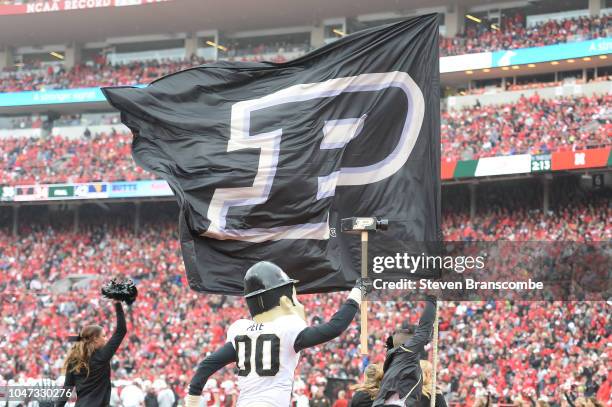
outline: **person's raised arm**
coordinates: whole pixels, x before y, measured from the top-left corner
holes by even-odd
[[[314,326],[308,327],[301,331],[296,338],[294,345],[294,350],[298,352],[304,349],[324,343],[339,336],[350,324],[359,308],[361,301],[362,293],[365,289],[366,282],[358,280],[357,284],[350,292],[346,301],[328,322]]]
[[[191,381],[189,387],[189,393],[186,399],[186,407],[199,407],[200,399],[201,394],[206,383],[210,376],[225,366],[233,362],[237,362],[237,356],[233,345],[231,342],[227,342],[224,346],[208,356],[198,365],[196,372]]]
[[[419,321],[419,325],[415,331],[415,332],[402,346],[414,352],[418,350],[429,342],[432,336],[436,310],[436,296],[427,295],[426,298],[426,305]]]
[[[68,367],[67,370],[65,374],[65,378],[63,387],[64,391],[64,395],[65,395],[67,391],[72,390],[75,384],[75,382],[74,377],[72,372],[68,370]],[[64,400],[58,401],[55,403],[55,407],[64,407],[70,397],[66,397]]]
[[[112,336],[103,347],[98,350],[98,356],[103,360],[110,360],[113,356],[120,345],[127,332],[126,322],[124,313],[123,308],[121,302],[116,302],[114,303],[116,314],[117,324],[114,332]]]

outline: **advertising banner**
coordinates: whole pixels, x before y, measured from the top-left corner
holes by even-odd
[[[441,179],[451,179],[453,178],[455,169],[457,165],[457,161],[455,160],[442,160],[441,165]]]
[[[502,156],[460,161],[452,160],[441,160],[441,180],[537,172],[543,172],[612,166],[612,147],[601,148],[575,151],[556,152],[551,154]],[[171,197],[173,193],[167,182],[163,180],[142,180],[144,181],[99,182],[71,184],[32,185],[4,186],[0,187],[0,201],[23,201],[66,200],[121,198],[156,197]]]
[[[497,67],[522,64],[534,63],[557,60],[607,54],[612,51],[612,38],[599,38],[599,39],[577,42],[573,42],[554,45],[493,52],[492,59],[492,67]]]
[[[479,158],[476,170],[474,175],[477,177],[525,173],[531,172],[531,156],[528,154],[523,154],[519,155],[501,156],[493,157]]]
[[[15,189],[14,201],[39,201],[48,199],[48,187],[45,185],[23,185],[19,186],[16,186]]]
[[[158,180],[154,181],[144,181],[149,184],[147,185],[148,192],[148,196],[172,196],[173,192],[167,182],[162,180]]]
[[[476,53],[452,56],[444,57],[440,58],[440,73],[463,71],[471,69],[483,69],[492,67],[493,63],[493,52],[483,52],[481,53]]]
[[[467,178],[474,177],[476,169],[478,164],[478,160],[466,160],[462,161],[458,161],[455,168],[454,174],[454,178]]]
[[[610,155],[611,147],[606,147],[604,148],[599,148],[583,150],[556,152],[552,154],[552,171],[588,168],[607,167]]]
[[[82,88],[80,89],[48,90],[46,91],[31,91],[4,93],[0,94],[0,107],[22,106],[54,104],[88,102],[105,101],[99,88]]]
[[[0,187],[0,201],[12,201],[14,200],[15,192],[15,187],[11,186],[2,186],[4,187]]]
[[[25,106],[54,104],[79,103],[106,102],[100,88],[95,88],[83,88],[55,90],[14,92],[6,93],[0,93],[0,107]],[[147,85],[134,85],[137,87],[143,87]]]
[[[70,199],[74,197],[74,185],[48,185],[48,199]]]
[[[107,183],[88,183],[86,184],[76,184],[74,192],[75,198],[77,199],[108,198],[109,184]]]
[[[114,182],[110,184],[109,198],[113,198],[134,197],[140,196],[138,193],[138,182],[134,181],[135,182]]]
[[[108,198],[146,197],[173,196],[172,191],[166,182],[162,180],[155,180],[152,181],[115,182],[110,183],[110,189],[108,194]]]
[[[27,185],[0,187],[0,201],[31,201],[97,199],[118,198],[158,197],[171,196],[174,194],[165,180],[146,180],[145,181],[121,182],[99,182],[72,184]]]

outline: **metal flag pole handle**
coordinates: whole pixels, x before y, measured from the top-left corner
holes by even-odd
[[[388,220],[375,217],[353,217],[341,219],[341,229],[343,233],[361,234],[361,278],[367,279],[368,275],[368,240],[370,231],[375,232],[379,230],[383,231],[388,229]],[[360,331],[360,352],[362,356],[368,355],[368,307],[366,297],[362,291],[362,299],[360,307],[361,333]]]
[[[434,322],[432,348],[433,346],[432,357],[432,377],[430,401],[430,407],[435,407],[436,399],[437,376],[438,354],[438,338],[439,324],[438,320],[439,312],[439,306],[440,302],[436,300],[436,309]]]
[[[367,300],[362,299],[360,306],[361,329],[360,336],[360,350],[362,355],[368,355],[368,309]],[[368,266],[368,259],[367,255],[368,249],[368,231],[361,231],[361,278],[367,278]]]

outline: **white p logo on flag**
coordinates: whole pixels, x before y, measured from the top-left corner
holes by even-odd
[[[257,171],[252,187],[219,188],[215,190],[209,205],[207,216],[210,221],[209,229],[201,235],[221,240],[226,239],[259,242],[286,239],[314,239],[321,240],[330,238],[328,222],[299,224],[269,228],[234,229],[226,227],[228,210],[232,207],[262,204],[268,200],[278,165],[282,129],[251,135],[251,114],[256,111],[284,104],[323,98],[333,98],[344,93],[368,92],[396,88],[403,92],[408,101],[408,108],[405,116],[399,141],[391,153],[376,163],[360,167],[343,167],[338,171],[318,178],[317,200],[335,195],[336,186],[350,186],[371,184],[390,177],[403,167],[412,152],[420,131],[424,115],[424,97],[418,86],[406,72],[375,73],[332,79],[322,82],[295,85],[260,98],[239,102],[232,106],[230,139],[227,148],[228,152],[244,149],[260,149],[260,154]],[[333,149],[342,148],[359,135],[368,117],[364,114],[359,117],[325,122],[320,149]]]

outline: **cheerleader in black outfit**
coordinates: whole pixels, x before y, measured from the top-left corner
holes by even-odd
[[[89,325],[83,328],[75,343],[71,349],[64,364],[65,376],[64,388],[69,389],[76,387],[77,401],[75,407],[105,407],[109,406],[111,391],[110,373],[111,375],[110,361],[116,352],[127,332],[125,317],[121,302],[114,303],[116,313],[117,323],[114,333],[108,341],[103,328],[98,325]],[[62,401],[55,405],[62,407],[67,403]]]
[[[116,352],[127,332],[125,316],[121,302],[115,300],[114,304],[117,322],[114,333],[108,341],[103,328],[98,325],[89,325],[83,328],[79,336],[75,338],[76,342],[70,350],[64,364],[65,376],[64,389],[76,388],[77,401],[75,407],[109,407],[111,392],[111,382],[110,378],[111,372],[110,361]],[[62,407],[66,404],[66,400],[55,403],[57,407]]]

